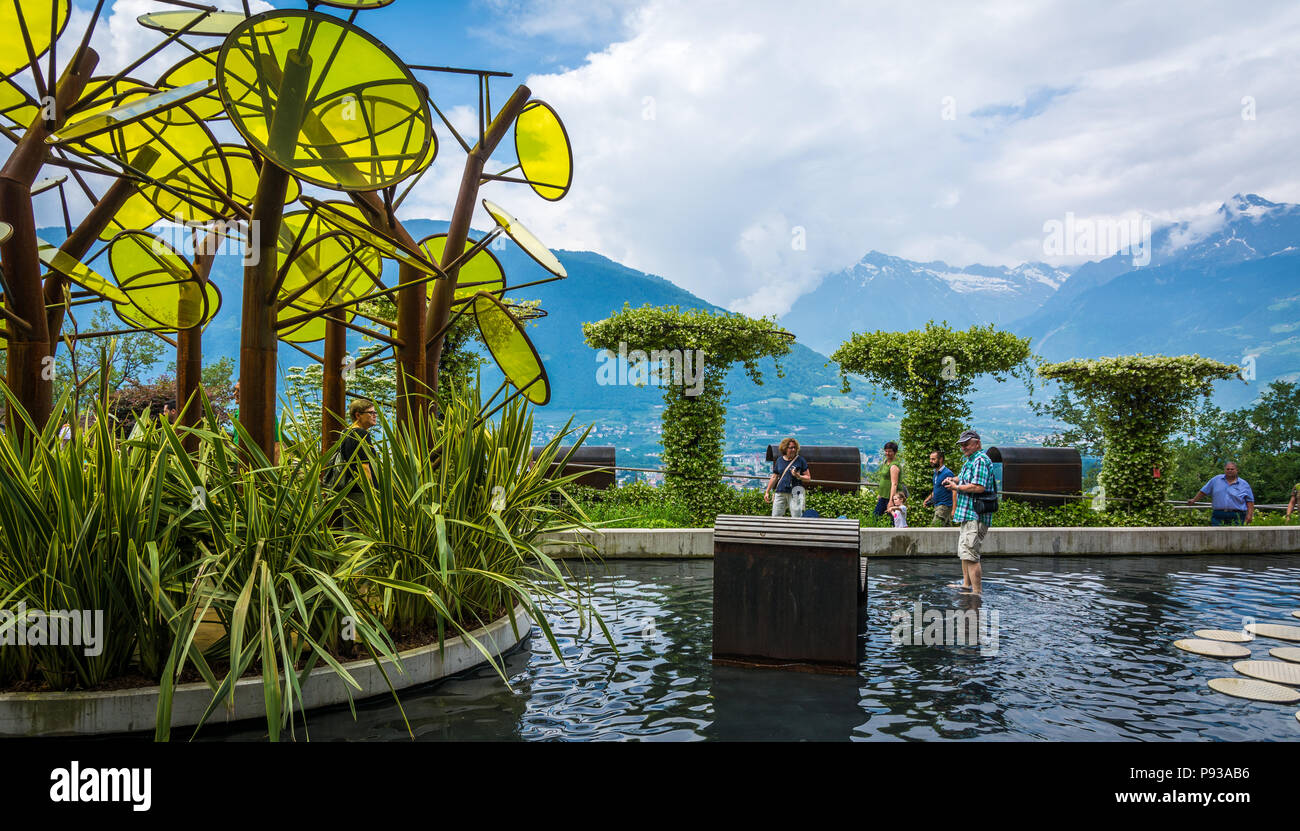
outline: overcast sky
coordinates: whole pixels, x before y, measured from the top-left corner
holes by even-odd
[[[515,214],[553,248],[592,249],[632,267],[661,275],[711,301],[751,314],[782,313],[827,272],[851,265],[872,249],[913,259],[1009,265],[1042,258],[1059,265],[1081,259],[1044,257],[1044,222],[1065,217],[1183,219],[1208,214],[1235,192],[1300,203],[1300,100],[1300,2],[1255,2],[1242,9],[1222,2],[920,3],[647,0],[643,2],[470,0],[458,3],[399,0],[389,8],[359,14],[357,22],[385,39],[408,62],[482,66],[515,72],[517,78],[493,88],[501,101],[519,79],[559,111],[571,135],[577,165],[573,189],[563,203],[546,203],[522,186],[492,184],[483,192]],[[406,207],[408,216],[447,217],[464,157],[443,130],[443,152]],[[146,0],[117,0],[113,19],[97,41],[109,66],[156,39],[134,23]],[[471,87],[434,87],[434,96],[461,124],[472,124]]]

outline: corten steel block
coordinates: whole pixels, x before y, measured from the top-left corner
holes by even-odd
[[[572,474],[583,474],[576,480],[576,484],[602,490],[615,487],[616,448],[611,446],[582,446],[573,454],[560,472],[558,463],[550,464],[547,473],[548,477],[566,476]],[[573,446],[560,446],[556,459],[563,459]],[[532,458],[535,463],[542,451],[542,447],[532,447]]]
[[[1080,494],[1082,490],[1082,459],[1076,448],[1012,447],[990,447],[987,452],[993,463],[1002,463],[1002,474],[998,483],[1003,491],[1026,493],[1057,494],[1061,496],[1046,495],[1033,497],[1011,495],[1006,498],[1043,506],[1066,504],[1075,500],[1066,497]]]
[[[865,600],[860,553],[860,529],[858,520],[804,519],[738,516],[719,516],[714,531],[714,624],[713,657],[716,662],[749,665],[775,665],[814,670],[852,672],[858,665],[859,601]]]

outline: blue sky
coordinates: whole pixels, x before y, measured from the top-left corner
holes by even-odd
[[[665,277],[712,302],[751,314],[780,314],[830,272],[852,265],[872,250],[923,261],[1012,265],[1036,259],[1069,266],[1045,252],[1045,224],[1064,220],[1189,220],[1209,216],[1234,193],[1257,193],[1275,201],[1300,201],[1300,100],[1293,92],[1300,69],[1300,5],[1291,0],[1258,0],[1247,14],[1217,0],[1073,3],[1028,0],[944,1],[922,4],[852,0],[813,0],[800,6],[776,0],[474,0],[465,2],[400,1],[356,18],[409,62],[500,68],[516,76],[495,88],[502,101],[512,82],[525,82],[564,117],[576,157],[573,189],[563,203],[545,203],[523,187],[492,183],[484,193],[520,218],[552,247],[596,251],[627,265]],[[459,178],[462,155],[443,130],[440,158],[403,208],[408,216],[446,218]],[[94,42],[109,67],[157,41],[134,17],[158,6],[149,0],[112,0],[113,18]],[[457,124],[473,124],[473,83],[429,79],[432,95]]]

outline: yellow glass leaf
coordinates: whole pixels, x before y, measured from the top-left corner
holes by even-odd
[[[498,205],[484,198],[481,204],[502,230],[531,258],[549,272],[561,278],[567,277],[567,271],[551,251],[514,217]]]
[[[179,331],[208,323],[217,311],[209,307],[209,298],[192,265],[161,238],[144,232],[128,232],[117,237],[109,247],[110,263],[119,286],[129,298],[131,306],[152,322],[163,331]]]
[[[566,195],[571,185],[573,168],[572,153],[566,130],[554,110],[544,102],[534,100],[525,105],[515,122],[515,143],[520,169],[535,191],[546,200],[558,201]]]
[[[12,235],[13,230],[12,226],[8,223],[0,221],[0,243],[6,242]]]
[[[69,0],[0,0],[0,71],[7,75],[12,75],[31,64],[26,41],[29,39],[35,55],[38,59],[47,52],[52,42],[51,33],[56,38],[61,34],[67,22],[69,10]],[[25,27],[27,39],[22,35]]]
[[[407,69],[385,46],[360,29],[334,17],[314,12],[288,10],[268,12],[245,21],[229,35],[218,58],[217,82],[227,114],[247,143],[275,164],[302,180],[328,189],[364,191],[388,187],[419,171],[433,137],[429,108],[422,88]]]
[[[130,299],[116,286],[109,282],[75,258],[61,251],[56,247],[38,238],[38,255],[43,264],[52,271],[61,275],[81,287],[100,296],[105,299],[117,303],[127,303]]]
[[[148,228],[163,218],[156,206],[137,189],[126,201],[113,217],[109,224],[99,235],[99,240],[108,241],[124,230],[140,230]]]
[[[281,319],[287,319],[302,312],[356,299],[376,289],[372,274],[379,274],[381,257],[378,251],[349,234],[342,232],[305,210],[285,215],[278,241],[279,268],[287,269],[280,295],[282,299],[292,298],[294,304],[300,307],[298,311],[281,315]],[[353,205],[335,205],[341,214],[351,208],[356,218],[360,222],[360,210]]]
[[[47,137],[46,142],[50,144],[64,144],[74,142],[85,142],[90,138],[110,132],[121,132],[123,128],[182,104],[206,94],[214,87],[214,81],[207,80],[193,83],[186,86],[154,93],[92,115],[79,115],[68,122],[57,132]],[[138,144],[126,143],[128,149],[134,149],[149,140],[143,138]]]
[[[142,26],[169,34],[175,33],[184,29],[186,35],[201,36],[224,37],[248,19],[243,13],[224,11],[210,12],[188,11],[151,12],[140,16],[136,19]],[[189,22],[199,19],[191,28],[185,29]]]
[[[457,286],[454,293],[454,300],[460,300],[481,292],[498,293],[505,289],[505,277],[503,268],[492,252],[485,247],[475,254],[466,262],[461,265],[457,278]],[[441,264],[446,247],[447,233],[430,236],[420,242],[420,246],[427,254],[431,262]],[[428,295],[432,298],[436,284],[431,281],[428,285]],[[467,240],[462,252],[471,248],[475,244],[473,240]]]
[[[424,252],[419,249],[412,251],[395,238],[373,227],[362,214],[354,214],[355,206],[336,202],[324,202],[308,197],[302,197],[303,203],[316,210],[323,221],[339,230],[344,231],[377,250],[387,257],[409,265],[429,275],[440,276],[442,272],[436,265],[428,261]]]
[[[498,367],[511,385],[521,390],[528,400],[540,406],[548,403],[550,399],[549,381],[539,355],[521,326],[497,298],[487,293],[478,293],[473,302],[474,314],[483,340]]]
[[[215,81],[216,64],[220,49],[220,45],[191,55],[178,63],[162,75],[156,85],[161,89],[172,89],[203,81]],[[169,113],[166,120],[182,120],[191,114],[195,118],[212,121],[227,119],[219,93],[214,86],[210,92],[189,102],[186,108],[172,112],[177,113],[174,117]]]
[[[39,114],[39,108],[37,104],[24,90],[17,86],[9,79],[0,80],[0,123],[11,129],[26,130]]]

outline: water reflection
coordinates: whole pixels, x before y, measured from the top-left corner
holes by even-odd
[[[1184,740],[1300,740],[1294,709],[1224,697],[1206,687],[1208,678],[1232,674],[1231,663],[1178,652],[1169,644],[1199,628],[1239,628],[1246,615],[1281,623],[1300,602],[1300,557],[1279,555],[1242,558],[1021,558],[988,560],[982,599],[961,595],[949,587],[953,564],[939,560],[874,560],[870,572],[870,604],[866,607],[861,671],[850,677],[711,665],[712,570],[710,561],[621,562],[592,570],[587,578],[617,644],[617,655],[598,631],[556,608],[550,615],[563,660],[556,659],[538,631],[506,661],[510,690],[491,669],[482,668],[401,696],[417,740],[959,740],[963,739]],[[312,739],[407,739],[406,727],[392,701],[359,705],[356,722],[345,708],[311,716]],[[995,630],[982,643],[902,642],[892,636],[900,611],[912,615],[919,610],[972,615]],[[207,738],[260,738],[266,731],[212,731]],[[1262,638],[1248,645],[1257,659],[1278,643]]]

